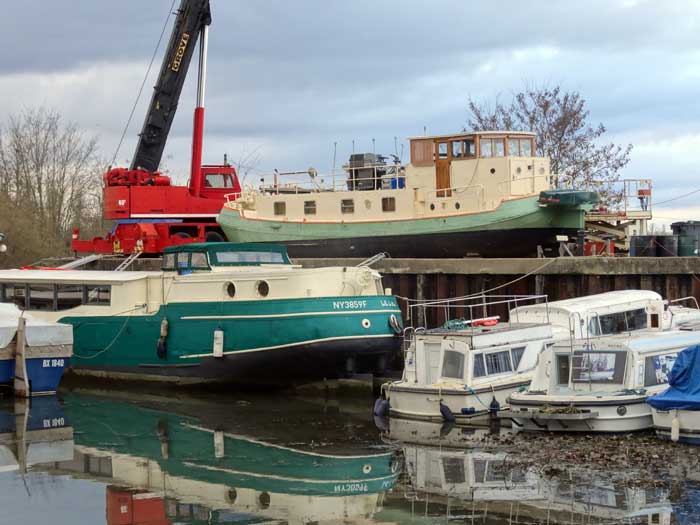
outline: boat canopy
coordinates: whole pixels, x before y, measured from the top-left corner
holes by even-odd
[[[700,411],[700,345],[693,345],[682,351],[677,358],[669,376],[669,388],[663,392],[651,397],[647,400],[650,405],[658,410],[681,410]]]
[[[284,245],[253,243],[215,243],[193,243],[176,246],[171,246],[164,249],[162,267],[163,271],[194,271],[211,270],[211,267],[232,266],[258,266],[264,264],[273,264],[292,265]]]

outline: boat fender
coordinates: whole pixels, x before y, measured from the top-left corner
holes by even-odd
[[[157,343],[157,355],[159,359],[165,359],[167,356],[167,345],[168,325],[168,321],[166,318],[162,318],[160,326],[160,336]]]
[[[674,417],[672,421],[671,430],[671,441],[675,442],[679,442],[680,432],[680,422],[677,411],[674,411]]]
[[[461,409],[461,413],[465,415],[473,415],[475,412],[475,408],[473,407],[464,407]]]
[[[224,331],[220,327],[214,330],[213,349],[213,356],[217,358],[223,357],[224,337]]]
[[[389,400],[380,397],[375,401],[374,408],[374,415],[382,418],[387,416],[390,408],[390,404]]]
[[[389,325],[396,335],[400,335],[402,332],[402,328],[401,323],[393,313],[389,317]]]
[[[490,415],[495,416],[500,409],[500,404],[494,396],[489,406],[489,409]]]
[[[440,402],[440,412],[444,421],[447,422],[455,422],[455,417],[453,413],[450,408],[446,405],[444,403]]]

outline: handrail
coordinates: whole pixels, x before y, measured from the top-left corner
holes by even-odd
[[[690,300],[690,301],[694,302],[695,306],[696,309],[700,309],[700,306],[697,299],[693,296],[687,296],[685,297],[684,297],[672,300],[669,300],[668,303],[671,304],[679,302],[686,301]]]

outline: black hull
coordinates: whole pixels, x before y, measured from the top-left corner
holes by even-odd
[[[402,340],[399,336],[380,338],[319,342],[287,348],[227,355],[221,358],[207,357],[195,365],[148,366],[130,367],[81,367],[72,371],[79,376],[94,376],[109,380],[130,380],[142,382],[162,382],[183,385],[224,385],[236,388],[284,387],[322,380],[344,377],[353,372],[382,372],[384,367],[400,349]]]
[[[551,253],[558,249],[557,235],[567,235],[573,240],[577,234],[577,228],[524,228],[513,230],[492,230],[379,237],[369,237],[292,241],[275,241],[276,244],[285,244],[291,258],[317,258],[324,257],[335,258],[370,257],[381,252],[388,252],[393,258],[456,258],[473,257],[498,258],[536,257],[538,244]]]

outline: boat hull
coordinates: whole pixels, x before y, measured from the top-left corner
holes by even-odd
[[[617,399],[596,401],[554,400],[550,398],[546,400],[522,399],[528,395],[511,396],[509,403],[512,412],[524,412],[523,417],[511,417],[518,429],[530,431],[617,433],[637,431],[649,429],[652,425],[651,409],[646,403],[646,396],[621,396]],[[573,408],[580,413],[591,413],[596,415],[587,419],[571,419],[564,413],[558,419],[555,414],[549,413],[542,415],[542,410],[545,406],[550,407]]]
[[[65,372],[69,366],[72,349],[68,344],[42,347],[25,347],[27,376],[31,395],[43,395],[55,393]],[[0,353],[0,385],[12,388],[16,373],[15,344],[13,343]]]
[[[658,437],[668,440],[672,440],[672,426],[674,417],[676,417],[676,413],[679,420],[679,433],[678,442],[699,445],[700,445],[700,412],[696,411],[682,410],[676,410],[663,411],[652,408],[653,427]]]
[[[558,247],[557,235],[575,236],[584,224],[584,209],[578,206],[540,206],[535,196],[506,201],[493,210],[449,216],[375,222],[299,222],[262,219],[242,216],[239,211],[225,206],[217,219],[229,240],[239,242],[272,242],[285,244],[291,257],[368,257],[380,252],[388,252],[395,258],[458,258],[469,256],[494,257],[523,257],[536,256],[538,245],[546,249]]]
[[[78,374],[111,378],[188,383],[229,383],[243,386],[284,385],[342,376],[354,367],[366,367],[370,372],[379,368],[400,348],[401,339],[394,330],[400,323],[401,314],[395,299],[389,296],[347,297],[199,303],[168,303],[151,316],[71,317],[61,320],[74,326],[74,354],[71,368]],[[214,338],[217,331],[223,332],[223,343],[220,356],[214,356]],[[160,342],[162,319],[167,319],[167,336]]]
[[[508,383],[490,385],[484,388],[467,391],[464,387],[460,388],[446,388],[399,386],[392,384],[384,387],[390,406],[389,416],[397,418],[439,422],[445,419],[441,410],[441,403],[449,409],[457,423],[471,424],[483,422],[489,415],[489,407],[494,397],[501,408],[505,406],[510,395],[530,385],[531,376],[519,378]],[[471,409],[468,414],[461,412],[464,408]]]

